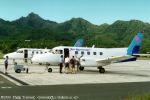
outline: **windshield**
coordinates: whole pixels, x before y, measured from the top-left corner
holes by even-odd
[[[17,53],[23,53],[23,50],[18,50]]]
[[[55,49],[57,50],[52,50],[52,53],[55,54],[63,54],[63,50],[59,50]]]
[[[53,51],[51,50],[47,51],[50,53]]]

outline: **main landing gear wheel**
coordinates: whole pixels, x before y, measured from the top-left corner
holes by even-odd
[[[105,69],[101,67],[100,69],[99,67],[99,72],[101,73],[105,73]]]
[[[21,69],[16,69],[15,72],[17,73],[21,73]]]
[[[79,67],[79,70],[82,71],[84,70],[84,67]]]
[[[52,68],[48,68],[48,72],[52,72]]]

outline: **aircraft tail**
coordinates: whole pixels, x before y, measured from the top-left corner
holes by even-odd
[[[144,36],[143,33],[137,33],[137,34],[132,41],[128,48],[127,53],[128,55],[132,55],[137,54],[139,53],[141,44]]]
[[[83,39],[79,39],[79,41],[78,39],[74,46],[75,47],[82,47],[84,42],[84,40]]]

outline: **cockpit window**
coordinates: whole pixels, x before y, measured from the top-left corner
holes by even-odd
[[[47,51],[50,53],[53,51],[51,50]]]
[[[18,50],[17,53],[23,53],[23,50]]]
[[[54,50],[53,49],[52,53],[57,54],[63,54],[63,50],[56,50],[58,49]]]

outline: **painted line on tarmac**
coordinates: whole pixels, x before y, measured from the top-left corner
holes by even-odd
[[[3,89],[9,89],[13,87],[11,87],[0,87]]]
[[[25,86],[29,85],[29,84],[22,81],[8,74],[6,74],[0,71],[0,74],[7,79],[12,82],[16,84],[17,85],[21,86],[24,85],[22,86],[26,85]]]

